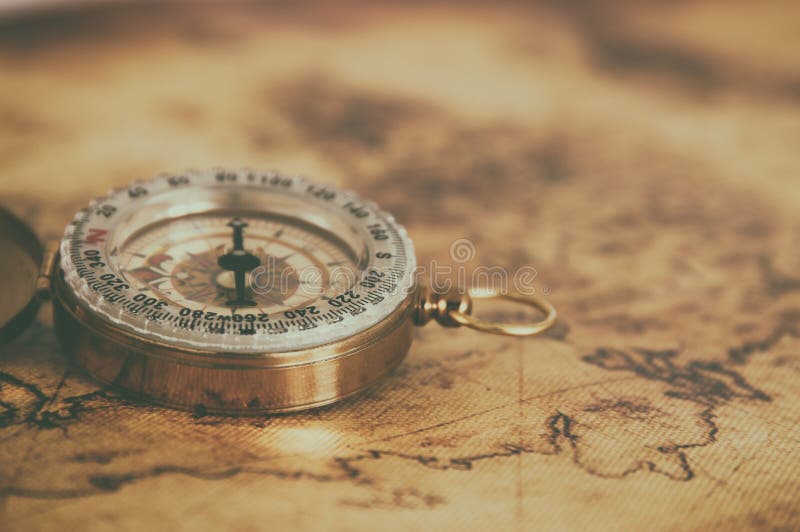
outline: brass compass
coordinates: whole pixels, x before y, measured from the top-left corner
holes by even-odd
[[[7,249],[17,251],[2,265],[13,280],[19,292],[2,306],[2,336],[21,330],[35,312],[34,283],[40,299],[52,296],[56,331],[67,354],[98,380],[170,407],[225,414],[246,414],[300,410],[328,404],[361,391],[391,371],[403,359],[411,344],[413,327],[434,319],[444,326],[465,326],[491,333],[524,336],[539,334],[556,323],[556,310],[544,299],[529,295],[452,289],[440,295],[416,282],[416,262],[412,241],[392,216],[355,194],[279,172],[213,170],[164,175],[114,191],[77,213],[57,248],[44,254],[34,235],[5,213],[0,222]],[[480,297],[504,298],[535,307],[544,313],[543,320],[529,325],[488,323],[472,316],[472,299]],[[29,274],[23,262],[42,265],[38,277]]]

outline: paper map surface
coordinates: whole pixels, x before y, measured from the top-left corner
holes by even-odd
[[[74,212],[109,188],[164,171],[221,165],[279,169],[350,188],[392,213],[410,230],[421,264],[449,261],[452,242],[467,238],[475,250],[465,266],[536,267],[535,286],[559,308],[561,323],[542,339],[522,340],[429,325],[421,330],[400,370],[372,391],[338,405],[300,414],[232,420],[143,405],[97,385],[67,362],[57,343],[47,305],[32,328],[0,352],[0,519],[3,530],[192,529],[350,530],[469,529],[795,529],[800,527],[800,109],[800,20],[794,3],[550,3],[538,5],[426,4],[177,5],[90,9],[7,18],[0,25],[0,200],[47,238],[57,237]]]

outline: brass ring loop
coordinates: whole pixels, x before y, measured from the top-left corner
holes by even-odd
[[[478,290],[470,289],[469,294],[472,299],[499,299],[512,301],[536,308],[545,314],[545,319],[532,324],[508,324],[485,321],[469,314],[462,313],[457,310],[451,310],[448,314],[450,318],[461,325],[480,331],[495,334],[513,336],[531,336],[539,334],[551,328],[557,322],[557,312],[553,305],[544,299],[534,295],[526,295],[514,292],[508,293],[502,293],[492,290]]]

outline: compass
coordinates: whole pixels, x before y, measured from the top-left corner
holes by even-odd
[[[433,320],[450,327],[465,326],[490,333],[523,336],[539,334],[555,324],[556,310],[544,299],[529,295],[451,289],[439,294],[417,282],[414,248],[404,228],[389,214],[350,192],[274,171],[216,169],[163,175],[114,190],[77,213],[57,247],[43,254],[36,245],[25,256],[42,265],[35,285],[41,298],[52,297],[55,328],[66,353],[97,380],[162,405],[201,412],[225,414],[250,414],[301,410],[331,403],[359,392],[391,372],[410,348],[414,326]],[[502,298],[535,307],[545,314],[541,321],[531,324],[502,324],[486,322],[472,315],[473,298]],[[32,315],[29,302],[17,316],[3,309],[4,320],[18,329],[21,318]],[[20,247],[26,238],[15,238],[13,243]]]

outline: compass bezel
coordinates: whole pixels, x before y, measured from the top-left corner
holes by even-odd
[[[149,181],[137,182],[126,188],[114,190],[78,213],[66,231],[60,247],[60,267],[66,292],[93,317],[147,340],[194,352],[207,353],[213,358],[279,358],[281,363],[294,364],[298,358],[290,354],[342,340],[368,330],[388,317],[410,297],[414,290],[415,259],[412,244],[405,231],[392,216],[350,192],[273,171],[261,172],[245,169],[233,171],[218,168],[205,171],[195,170],[179,174],[163,174]],[[361,275],[352,291],[355,297],[346,303],[325,300],[314,306],[313,314],[270,317],[264,322],[227,321],[221,325],[169,302],[157,308],[142,308],[134,302],[135,291],[124,282],[116,257],[123,242],[148,225],[183,216],[226,209],[260,210],[266,214],[291,216],[334,233],[360,254]],[[365,275],[378,271],[382,276],[379,282],[364,282]]]

